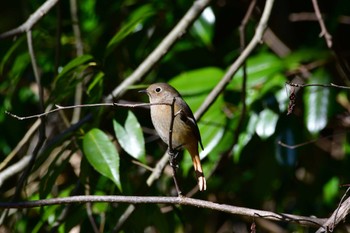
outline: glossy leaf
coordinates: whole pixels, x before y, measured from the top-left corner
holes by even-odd
[[[254,88],[260,88],[267,83],[268,79],[275,75],[277,73],[283,70],[284,65],[281,59],[274,55],[267,53],[262,53],[252,57],[247,60],[247,77],[248,75],[247,84],[247,90]],[[228,87],[236,90],[240,90],[243,77],[243,72],[241,68],[236,74],[231,82]]]
[[[207,46],[207,47],[211,47],[212,45],[212,41],[214,32],[215,18],[212,8],[208,7],[202,12],[202,13],[200,17],[195,21],[191,30],[192,33],[199,37],[203,44]]]
[[[145,144],[142,129],[134,114],[130,111],[129,110],[128,115],[124,127],[120,125],[117,121],[113,120],[113,124],[116,137],[118,140],[122,148],[130,155],[136,159],[140,160],[144,162],[145,162]]]
[[[327,182],[323,188],[323,197],[325,202],[329,204],[331,204],[333,200],[334,201],[337,196],[339,192],[339,178],[337,177],[333,177]]]
[[[257,114],[253,113],[252,113],[250,117],[245,131],[241,132],[239,136],[237,144],[234,146],[233,151],[234,161],[237,162],[239,161],[241,153],[243,149],[249,142],[255,133],[256,126],[258,122],[259,119]]]
[[[304,101],[306,109],[305,110],[305,123],[308,130],[313,134],[317,133],[321,130],[327,125],[328,119],[328,114],[330,106],[330,89],[328,88],[312,86],[305,88]],[[328,73],[324,69],[319,69],[313,74],[311,80],[310,78],[310,83],[319,84],[329,84],[330,78]]]
[[[72,71],[73,70],[77,67],[88,62],[93,60],[93,57],[91,55],[85,54],[87,55],[84,55],[77,57],[69,62],[68,64],[64,66],[62,70],[60,71],[57,79],[59,79],[64,76],[68,74],[68,72]]]
[[[192,95],[205,93],[211,91],[215,87],[222,77],[224,73],[220,68],[214,67],[208,67],[184,72],[179,75],[174,77],[168,84],[172,85],[181,92],[182,95]]]
[[[91,165],[97,171],[104,176],[105,176],[114,182],[121,191],[120,175],[119,172],[119,165],[120,161],[119,155],[114,145],[103,131],[95,128],[91,130],[84,136],[83,141],[83,147],[84,153],[87,159]]]
[[[113,37],[108,44],[106,50],[106,55],[107,55],[117,46],[118,46],[121,41],[131,34],[140,29],[143,27],[143,22],[155,14],[156,12],[154,8],[151,4],[147,4],[140,7],[131,14],[129,18],[121,28]]]
[[[265,109],[259,113],[259,118],[256,127],[256,131],[257,135],[261,137],[263,139],[265,139],[269,137],[274,134],[276,127],[278,119],[278,115],[276,113],[269,109]]]

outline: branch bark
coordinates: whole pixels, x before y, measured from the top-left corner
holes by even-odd
[[[111,203],[146,204],[173,204],[191,206],[225,212],[230,214],[250,217],[255,218],[261,218],[274,221],[287,222],[291,222],[301,224],[301,225],[317,227],[322,226],[326,221],[326,219],[311,217],[280,213],[276,213],[269,211],[259,210],[235,206],[224,204],[220,204],[208,201],[185,197],[184,196],[176,197],[139,196],[70,196],[72,197],[55,198],[42,200],[21,202],[14,203],[4,202],[0,203],[0,208],[29,208],[53,205],[59,205],[75,203],[98,203],[102,202]]]

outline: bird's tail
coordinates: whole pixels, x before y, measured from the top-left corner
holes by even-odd
[[[203,172],[199,155],[198,150],[199,149],[193,151],[189,151],[191,155],[194,167],[194,168],[198,182],[198,186],[200,191],[202,191],[206,190],[206,180],[204,176]],[[192,152],[196,152],[197,153],[192,153]]]

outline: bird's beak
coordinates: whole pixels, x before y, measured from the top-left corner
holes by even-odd
[[[137,92],[142,93],[146,93],[147,95],[148,91],[146,90],[140,90]]]

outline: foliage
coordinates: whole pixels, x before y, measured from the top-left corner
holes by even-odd
[[[318,23],[305,21],[293,22],[287,19],[290,14],[307,11],[314,12],[310,1],[289,1],[291,9],[274,7],[270,27],[280,39],[283,46],[290,46],[289,52],[281,54],[275,44],[262,43],[246,61],[246,91],[243,93],[244,68],[239,70],[198,123],[205,149],[200,152],[208,187],[207,191],[195,194],[196,198],[251,208],[294,214],[327,217],[337,206],[345,190],[341,185],[350,182],[349,143],[347,133],[350,103],[348,90],[333,87],[313,86],[303,88],[290,86],[285,82],[349,85],[349,25],[341,22],[341,17],[349,14],[350,5],[348,1],[327,2],[319,5],[326,16],[326,25],[333,37],[334,50],[327,48],[324,38],[319,37],[320,28]],[[83,85],[82,104],[103,102],[104,98],[134,71],[138,66],[157,46],[182,17],[191,5],[189,1],[87,1],[78,5],[78,12],[84,55],[77,56],[75,51],[78,41],[72,30],[70,7],[67,1],[63,1],[40,20],[33,29],[34,49],[44,90],[45,107],[76,104],[77,86]],[[166,149],[153,130],[148,108],[126,108],[116,107],[82,108],[78,126],[71,122],[72,110],[66,110],[46,116],[46,142],[38,155],[19,199],[29,200],[85,194],[100,195],[148,195],[163,196],[176,195],[172,178],[167,166],[160,178],[149,187],[146,181]],[[192,26],[143,79],[142,86],[156,82],[167,82],[177,88],[194,112],[197,110],[224,75],[228,67],[240,55],[239,27],[249,2],[213,1]],[[242,223],[248,231],[253,220],[186,206],[138,205],[124,223],[120,220],[130,206],[126,204],[110,205],[99,203],[91,205],[50,206],[25,210],[18,209],[7,216],[0,229],[16,232],[41,232],[52,231],[67,232],[75,228],[83,232],[91,232],[91,216],[101,232],[112,232],[118,224],[120,232],[221,232],[238,228]],[[0,173],[32,153],[38,138],[37,133],[31,134],[23,143],[19,143],[34,124],[34,120],[18,120],[5,114],[5,110],[21,116],[36,115],[39,111],[38,85],[35,81],[25,34],[12,39],[0,39],[0,162]],[[1,32],[15,28],[41,5],[37,2],[26,2],[14,0],[5,4],[0,11]],[[177,173],[181,187],[186,194],[196,185],[191,158],[185,150]],[[22,172],[0,182],[0,202],[10,202]],[[139,86],[130,86],[121,101],[148,102],[148,97],[137,92]],[[257,10],[248,22],[246,36],[251,39],[260,16]],[[278,225],[287,231],[302,232],[307,230],[291,223]],[[287,115],[291,93],[297,95],[292,114]],[[259,232],[270,232],[266,225],[258,223]],[[17,145],[21,147],[10,160],[10,155]],[[283,145],[300,145],[295,149]]]

